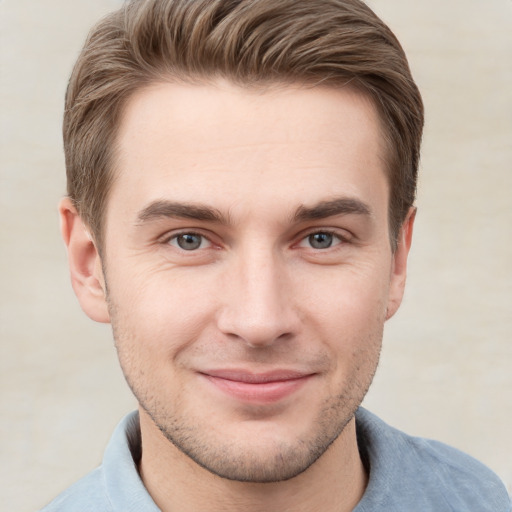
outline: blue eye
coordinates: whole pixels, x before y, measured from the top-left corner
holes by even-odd
[[[299,246],[303,247],[310,248],[317,250],[325,250],[340,244],[346,241],[342,237],[328,231],[319,231],[311,233],[301,240]]]
[[[172,237],[169,241],[169,243],[174,246],[186,251],[192,251],[209,246],[209,242],[206,238],[199,234],[195,233],[183,233]]]
[[[310,246],[315,249],[326,249],[332,246],[334,239],[334,235],[330,233],[322,232],[317,232],[319,233],[314,233],[308,236],[307,238]]]

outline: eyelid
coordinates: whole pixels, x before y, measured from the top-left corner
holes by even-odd
[[[178,249],[188,252],[194,252],[202,249],[202,250],[211,248],[212,242],[206,237],[200,234],[196,233],[184,233],[175,235],[170,238],[167,243]],[[195,248],[187,249],[180,247],[179,242],[179,237],[187,235],[200,238],[199,246]]]
[[[340,229],[328,228],[318,228],[314,227],[301,233],[298,242],[293,245],[299,246],[309,238],[312,235],[319,233],[327,234],[331,235],[339,240],[339,243],[334,244],[328,248],[333,248],[337,246],[345,243],[349,243],[353,237],[350,233],[345,230],[341,234]],[[312,248],[310,249],[316,250],[320,250]],[[346,233],[346,235],[342,234]]]
[[[201,229],[190,229],[183,228],[185,229],[180,229],[171,231],[166,233],[160,237],[159,236],[158,242],[163,245],[170,245],[178,250],[191,253],[199,250],[199,249],[188,251],[185,250],[176,245],[170,243],[172,240],[176,240],[179,236],[186,235],[193,235],[201,237],[203,240],[207,241],[208,245],[207,247],[201,247],[200,249],[209,249],[214,248],[219,245],[215,243],[212,239],[212,235],[205,234]]]
[[[296,237],[296,242],[291,245],[299,248],[303,243],[306,243],[309,236],[319,233],[330,234],[339,241],[327,249],[322,250],[325,251],[343,244],[349,243],[355,238],[353,234],[344,229],[338,228],[331,228],[313,227],[303,231]],[[158,238],[158,243],[165,245],[171,245],[170,242],[178,238],[179,236],[189,234],[199,236],[208,243],[208,247],[201,247],[202,250],[220,248],[221,243],[214,241],[215,236],[210,233],[205,233],[202,229],[188,228],[182,228],[167,232]],[[172,243],[172,247],[184,252],[196,252],[200,248],[191,251],[187,251]],[[323,249],[316,249],[310,246],[309,248],[316,251],[320,251]]]

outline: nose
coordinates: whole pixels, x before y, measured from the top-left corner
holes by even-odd
[[[265,347],[269,346],[280,340],[292,337],[297,332],[299,323],[299,316],[294,306],[292,284],[287,275],[285,262],[277,255],[272,254],[272,250],[246,251],[226,273],[223,283],[222,293],[225,297],[218,318],[218,328],[225,334],[239,339],[252,348]]]

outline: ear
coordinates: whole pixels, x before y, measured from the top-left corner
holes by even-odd
[[[407,262],[412,240],[413,227],[416,214],[416,207],[411,207],[400,229],[395,252],[392,261],[391,275],[386,316],[386,320],[392,317],[398,309],[401,303],[403,296],[406,282]]]
[[[64,198],[59,205],[59,209],[61,228],[61,233],[68,250],[68,259],[72,284],[75,293],[84,312],[92,319],[98,322],[108,323],[110,321],[106,296],[105,282],[99,253],[93,240],[72,202],[69,198]]]

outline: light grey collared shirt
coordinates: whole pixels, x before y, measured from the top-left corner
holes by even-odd
[[[505,488],[497,476],[479,462],[462,452],[438,442],[409,436],[387,425],[373,414],[360,407],[356,415],[357,436],[360,452],[369,474],[369,482],[364,496],[353,512],[512,512],[512,504]],[[61,494],[40,512],[156,512],[160,510],[153,501],[140,478],[137,467],[141,452],[141,444],[138,414],[134,412],[123,419],[116,429],[105,451],[102,465]]]

